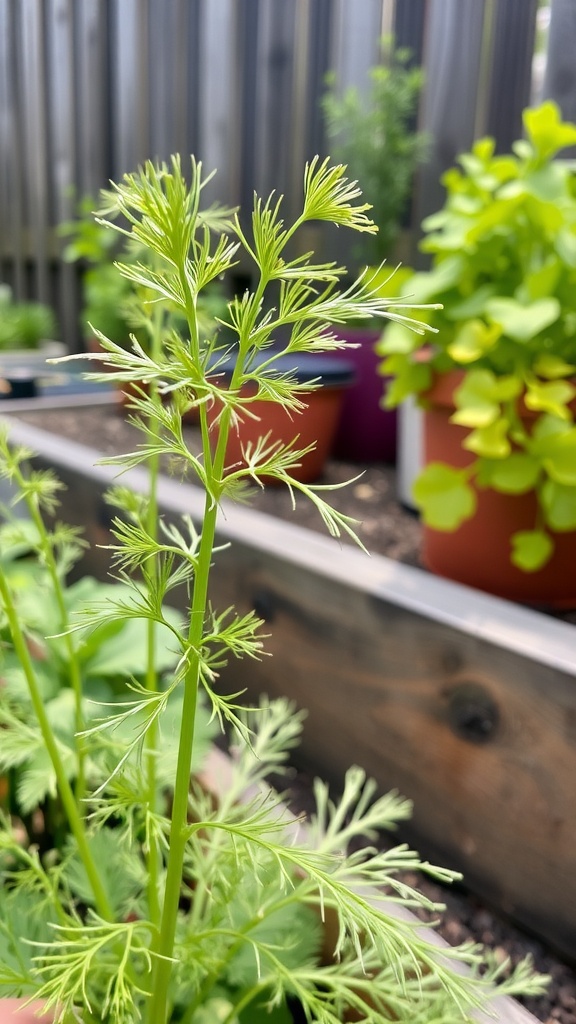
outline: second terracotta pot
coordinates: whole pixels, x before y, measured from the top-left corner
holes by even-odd
[[[525,572],[515,567],[510,560],[511,548],[511,535],[517,531],[534,529],[537,513],[537,498],[534,492],[516,495],[508,495],[489,489],[476,488],[477,513],[453,532],[444,532],[424,526],[422,557],[425,566],[437,574],[504,598],[537,607],[576,608],[576,531],[557,533],[549,531],[555,546],[553,556],[543,568],[535,572]],[[461,446],[469,430],[449,422],[454,411],[453,394],[463,379],[461,371],[453,371],[437,378],[427,397],[427,407],[424,413],[424,463],[443,462],[456,467],[467,466],[475,458]]]

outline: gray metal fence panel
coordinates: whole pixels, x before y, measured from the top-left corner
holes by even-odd
[[[210,198],[250,207],[254,190],[266,194],[273,188],[285,195],[286,216],[293,214],[300,199],[303,163],[316,153],[326,152],[320,102],[326,71],[333,68],[341,88],[353,84],[366,91],[368,69],[378,60],[379,38],[398,24],[403,39],[416,40],[424,56],[428,83],[423,96],[421,120],[435,135],[431,159],[416,187],[415,223],[437,198],[437,177],[478,129],[479,55],[486,52],[485,7],[514,9],[514,19],[523,18],[522,46],[528,46],[536,0],[281,0],[0,0],[0,280],[9,281],[18,297],[37,297],[54,302],[67,345],[78,348],[76,269],[61,265],[57,224],[71,216],[76,199],[96,192],[147,158],[167,159],[172,152],[195,153],[209,170],[217,166],[219,172],[209,191]],[[489,47],[490,73],[504,74],[493,64],[506,61],[506,46]],[[516,108],[522,104],[527,54],[523,78],[513,98]],[[325,237],[314,228],[310,231],[312,245]]]

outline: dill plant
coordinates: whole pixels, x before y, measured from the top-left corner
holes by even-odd
[[[141,297],[141,320],[151,340],[145,351],[135,337],[129,349],[99,335],[109,369],[131,392],[132,420],[143,436],[134,452],[109,459],[121,469],[144,463],[149,467],[149,493],[141,497],[118,485],[109,496],[115,508],[112,551],[118,583],[75,612],[66,583],[68,568],[81,553],[79,537],[53,520],[59,485],[51,473],[27,468],[29,453],[2,441],[2,474],[16,484],[32,524],[11,523],[13,549],[32,543],[59,610],[59,634],[41,641],[65,649],[74,711],[73,735],[63,736],[47,702],[43,662],[33,656],[43,624],[27,618],[7,564],[0,565],[1,628],[5,651],[20,664],[18,683],[3,698],[1,767],[17,764],[33,739],[47,750],[69,831],[61,845],[43,855],[19,835],[14,819],[5,813],[0,832],[0,988],[4,993],[40,999],[58,1023],[105,1021],[109,1024],[248,1024],[289,1022],[293,1000],[309,1023],[339,1024],[349,1016],[378,1024],[391,1020],[414,1024],[471,1020],[501,972],[473,945],[442,952],[408,920],[393,913],[394,905],[431,905],[398,877],[404,869],[421,869],[443,879],[453,876],[422,862],[404,844],[384,852],[373,845],[380,829],[393,827],[410,813],[409,803],[393,793],[381,797],[359,767],[348,771],[341,799],[334,802],[322,782],[316,782],[317,813],[303,834],[264,780],[282,770],[301,730],[302,715],[286,700],[245,709],[238,694],[223,694],[216,678],[229,657],[259,658],[263,654],[262,624],[255,615],[216,611],[209,602],[210,565],[225,554],[217,548],[217,515],[223,496],[248,501],[250,486],[272,477],[313,501],[331,534],[353,533],[354,523],[327,504],[325,487],[309,487],[290,476],[303,451],[267,438],[244,452],[245,464],[227,465],[226,437],[257,397],[279,403],[296,417],[315,382],[302,385],[274,366],[278,357],[343,347],[326,325],[383,316],[423,329],[399,304],[378,297],[365,275],[349,288],[339,287],[345,268],[313,262],[313,254],[286,255],[294,236],[305,221],[322,220],[368,233],[375,231],[356,184],[345,179],[345,168],[313,160],[305,170],[302,212],[293,225],[283,224],[280,199],[254,200],[250,238],[232,211],[201,207],[202,169],[193,159],[186,177],[177,157],[167,165],[148,164],[113,187],[100,217],[149,251],[147,262],[117,265]],[[85,700],[83,650],[100,631],[134,622],[145,623],[147,667],[140,678],[128,672],[123,685],[106,699]],[[156,494],[161,457],[177,459],[205,490],[203,523],[163,521]],[[229,300],[224,332],[199,328],[198,308],[204,290],[231,270],[242,248],[255,267],[255,287]],[[231,734],[233,774],[216,800],[195,770],[207,731],[201,708]],[[539,990],[541,983],[524,963],[500,984],[501,991]],[[182,414],[194,405],[198,410],[202,450],[190,450],[183,439]],[[169,612],[172,590],[185,587],[189,612],[183,619]],[[224,387],[217,368],[233,351],[236,365],[229,386]],[[332,922],[331,948],[322,956],[322,922]],[[216,400],[222,410],[215,428],[208,429],[208,407]],[[174,329],[173,311],[188,323],[184,336]],[[248,398],[241,386],[255,384]]]

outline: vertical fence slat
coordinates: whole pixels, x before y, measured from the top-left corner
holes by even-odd
[[[149,0],[113,0],[111,7],[111,30],[114,47],[112,55],[112,79],[113,87],[110,117],[110,127],[113,143],[112,177],[116,178],[135,169],[143,161],[150,157],[150,78],[148,73],[150,64],[149,42]]]
[[[496,10],[491,57],[487,71],[488,85],[488,99],[485,132],[495,137],[498,151],[508,152],[512,144],[522,133],[522,111],[530,102],[535,33],[538,0],[499,0]],[[574,48],[571,52],[571,62],[574,66]],[[501,102],[505,95],[506,103]]]
[[[240,71],[238,86],[239,107],[238,114],[238,122],[243,142],[240,154],[240,169],[237,202],[241,207],[243,218],[251,207],[253,191],[257,176],[256,142],[257,106],[257,76],[256,71],[257,63],[260,11],[259,0],[237,0],[237,41]]]
[[[74,0],[50,0],[50,17],[47,24],[48,82],[48,137],[52,180],[51,201],[51,247],[55,271],[55,303],[62,339],[71,351],[77,351],[81,346],[78,318],[79,314],[78,277],[76,267],[57,259],[64,240],[58,238],[55,226],[73,218],[76,208],[77,159],[75,65],[75,11]]]
[[[184,0],[173,0],[169,5],[162,0],[151,0],[149,12],[149,33],[151,51],[147,72],[149,79],[149,151],[145,157],[166,161],[176,151],[182,152],[186,147],[185,131],[187,120],[186,112],[189,97],[187,82],[187,66],[197,64],[198,53],[196,48],[186,51],[191,40],[187,36],[187,12],[190,7]]]
[[[345,0],[334,0],[334,24],[333,51],[331,67],[336,74],[338,86],[343,90],[350,86],[355,86],[362,95],[367,92],[369,84],[367,73],[368,69],[379,61],[379,47],[383,13],[382,0],[355,0],[354,5]]]
[[[334,8],[331,0],[313,0],[310,11],[310,37],[308,71],[308,117],[306,127],[305,152],[307,160],[317,154],[324,154],[326,149],[324,123],[321,105],[321,98],[325,90],[325,79],[330,66]]]
[[[48,178],[47,155],[46,92],[43,87],[46,73],[45,60],[45,47],[42,0],[21,0],[19,12],[23,59],[19,68],[21,79],[21,92],[27,113],[23,126],[24,176],[30,215],[25,253],[31,269],[31,288],[41,301],[49,302],[48,265]]]
[[[108,57],[108,6],[101,0],[74,0],[76,18],[75,33],[74,87],[77,93],[76,114],[77,155],[78,166],[77,177],[79,199],[83,195],[97,195],[100,188],[106,185],[112,173],[111,158],[111,141],[109,128],[110,88],[110,67]]]
[[[316,100],[310,86],[309,74],[311,41],[310,25],[311,9],[311,0],[297,0],[295,14],[293,43],[292,82],[290,103],[291,109],[290,137],[291,141],[289,156],[290,160],[289,167],[290,174],[288,186],[288,193],[292,200],[292,213],[295,214],[302,187],[302,173],[306,158],[307,128],[310,107]]]
[[[197,148],[206,172],[217,171],[217,175],[207,188],[206,197],[209,202],[217,200],[230,204],[238,203],[240,166],[240,121],[238,73],[239,57],[239,42],[236,32],[234,0],[206,0],[202,8],[202,19],[197,28],[196,50],[198,65],[202,54],[202,70],[188,87],[197,90],[197,95],[193,97],[198,114]]]
[[[369,103],[370,79],[369,70],[380,61],[381,51],[380,44],[384,13],[384,0],[358,0],[352,5],[346,0],[335,0],[332,11],[331,49],[328,70],[334,75],[334,89],[337,94],[342,94],[352,88]],[[354,240],[351,232],[337,229],[327,225],[322,233],[325,257],[340,263],[349,264]]]
[[[16,117],[18,80],[16,70],[16,38],[13,0],[0,0],[0,251],[2,258],[2,279],[12,284],[17,292],[21,295],[23,285],[21,252],[22,236],[20,214],[22,209],[21,182],[19,175],[19,166],[21,162],[21,146],[20,123]]]
[[[549,32],[543,91],[545,97],[556,101],[562,110],[564,117],[576,123],[576,5],[573,0],[551,0]],[[573,158],[576,154],[576,147],[571,147],[570,154]]]
[[[479,101],[478,89],[485,32],[486,0],[430,0],[427,13],[424,54],[426,73],[426,85],[421,104],[421,126],[433,140],[428,160],[417,176],[417,191],[415,202],[416,224],[440,206],[443,200],[443,189],[439,179],[442,172],[452,164],[457,153],[470,146],[475,134],[476,114]]]

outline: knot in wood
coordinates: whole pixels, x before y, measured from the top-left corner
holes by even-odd
[[[274,617],[275,607],[274,597],[272,592],[266,589],[260,589],[254,594],[252,603],[254,611],[258,617],[266,622],[272,621]]]
[[[499,711],[496,703],[488,691],[478,683],[472,682],[466,682],[458,685],[449,691],[448,698],[448,719],[453,732],[460,737],[470,742],[479,744],[487,742],[493,738],[499,723]]]

